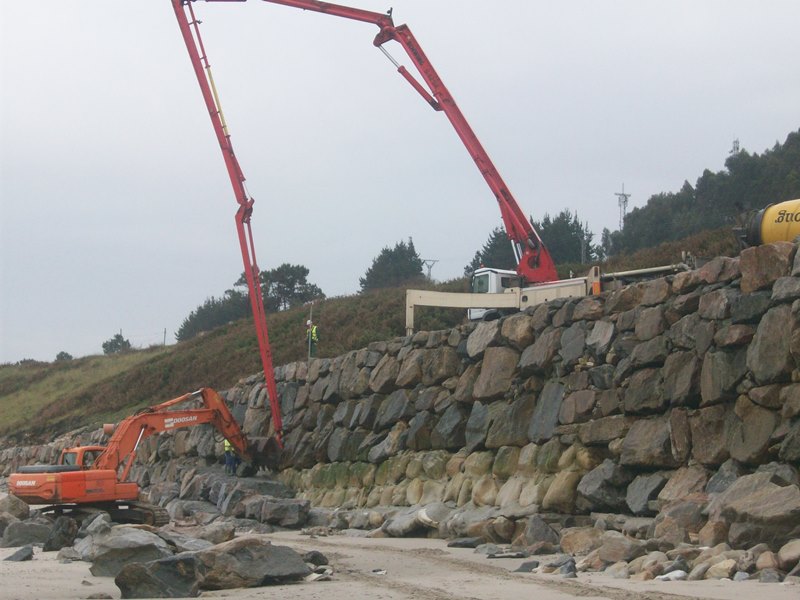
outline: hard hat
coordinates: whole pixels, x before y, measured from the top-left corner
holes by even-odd
[[[306,324],[309,325],[313,324],[312,323],[312,321],[311,320],[307,320]]]

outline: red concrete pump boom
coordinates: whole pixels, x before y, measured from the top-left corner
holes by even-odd
[[[444,112],[492,191],[498,203],[507,234],[512,242],[518,264],[517,271],[524,281],[531,284],[553,281],[558,279],[553,260],[531,222],[524,214],[453,98],[407,25],[394,26],[390,10],[387,15],[314,0],[263,0],[268,2],[370,23],[378,26],[380,30],[373,43],[389,58],[398,71],[434,110]],[[397,63],[382,46],[389,41],[398,42],[415,66],[428,88],[424,86],[403,66]],[[232,1],[228,0],[207,0],[212,1]]]
[[[199,30],[199,21],[195,18],[191,3],[184,0],[171,0],[174,10],[216,135],[239,208],[236,213],[235,219],[256,332],[270,405],[276,442],[282,447],[283,428],[273,366],[264,306],[259,281],[259,271],[256,259],[251,226],[251,218],[254,200],[247,192],[244,176],[233,149],[231,138],[224,118],[208,60]]]
[[[518,264],[517,271],[524,283],[531,284],[553,281],[558,279],[553,261],[538,233],[521,209],[453,98],[407,25],[395,26],[390,11],[385,14],[314,0],[263,0],[267,2],[374,24],[380,29],[373,42],[392,62],[400,73],[434,110],[444,112],[492,191],[498,203],[507,234],[512,243]],[[395,61],[382,46],[389,41],[397,41],[412,61],[427,87],[415,78],[406,68]],[[177,13],[182,5],[189,5],[196,0],[172,0]],[[243,2],[247,0],[205,0],[209,2]]]

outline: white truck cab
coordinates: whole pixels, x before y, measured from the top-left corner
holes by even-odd
[[[482,267],[474,271],[471,282],[471,289],[472,293],[490,293],[494,294],[503,293],[512,288],[516,288],[520,287],[520,278],[516,271],[491,268],[486,267]],[[467,310],[469,320],[479,320],[490,321],[498,318],[502,315],[501,309],[495,308],[471,308]]]

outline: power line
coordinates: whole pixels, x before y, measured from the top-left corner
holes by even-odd
[[[431,271],[433,266],[438,262],[440,262],[436,259],[422,259],[423,266],[424,265],[427,269],[427,277],[430,281],[431,277]]]

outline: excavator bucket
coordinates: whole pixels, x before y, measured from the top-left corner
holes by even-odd
[[[280,462],[282,449],[274,437],[248,437],[249,444],[248,449],[252,461],[252,465],[256,468],[264,467],[271,470],[277,470]]]

